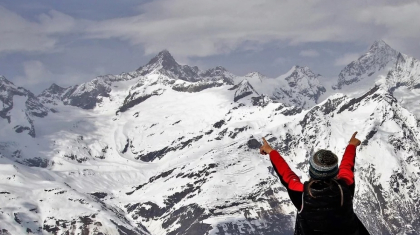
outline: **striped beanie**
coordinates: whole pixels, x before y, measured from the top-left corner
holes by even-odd
[[[318,150],[314,155],[310,157],[309,162],[310,165],[309,172],[311,178],[316,180],[320,180],[329,179],[335,177],[338,173],[338,159],[336,155],[330,151],[328,150]]]

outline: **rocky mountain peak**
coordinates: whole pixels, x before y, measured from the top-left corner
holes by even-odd
[[[357,59],[349,64],[340,72],[339,77],[337,84],[332,87],[334,89],[342,89],[343,87],[355,84],[361,81],[365,81],[367,86],[365,87],[369,87],[373,85],[378,75],[382,73],[386,74],[394,66],[398,56],[400,53],[392,48],[382,40],[379,40],[374,42],[368,51]]]
[[[221,66],[218,66],[214,68],[211,68],[205,71],[205,72],[201,75],[205,77],[214,76],[219,76],[223,75],[223,74],[228,71],[223,67]]]
[[[285,78],[288,82],[289,86],[293,87],[299,85],[305,85],[302,83],[308,83],[308,85],[319,85],[319,81],[318,79],[321,75],[315,73],[311,71],[309,67],[303,67],[296,65],[292,67],[292,69],[286,74],[290,74]]]
[[[382,64],[382,65],[388,63],[390,59],[391,60],[395,59],[398,56],[399,52],[394,49],[390,46],[384,41],[382,40],[378,40],[373,43],[366,54],[361,57],[373,56],[377,63]]]
[[[369,52],[381,51],[386,50],[395,50],[390,46],[383,40],[378,40],[374,42],[371,46],[369,50]]]
[[[325,87],[320,84],[319,78],[321,75],[313,73],[309,67],[304,67],[296,65],[291,68],[287,73],[277,78],[280,82],[285,83],[281,86],[276,88],[273,94],[273,99],[283,103],[289,105],[297,106],[305,108],[309,108],[318,103],[318,100],[321,95],[326,92]]]
[[[230,90],[235,90],[234,99],[235,102],[245,97],[253,94],[259,96],[258,92],[257,92],[249,82],[247,79],[243,79],[241,82],[229,89]]]
[[[140,67],[137,71],[138,75],[144,76],[151,73],[157,73],[170,77],[168,78],[177,79],[193,82],[200,80],[199,76],[200,70],[195,66],[182,65],[178,64],[172,56],[167,50],[163,50],[157,55],[149,61],[149,63],[144,66]]]
[[[150,61],[155,61],[157,60],[160,64],[161,62],[162,66],[167,67],[178,65],[179,65],[175,60],[168,50],[164,50],[160,52],[159,52],[157,56]]]
[[[143,71],[142,75],[144,75],[150,72],[152,72],[152,70],[159,69],[172,70],[175,68],[180,66],[175,60],[168,50],[164,50],[160,52],[153,58],[144,66],[140,67],[137,71]]]
[[[45,91],[48,91],[53,94],[61,94],[67,89],[65,88],[64,88],[54,83]]]
[[[6,84],[9,85],[14,85],[12,82],[7,79],[5,79],[7,78],[1,75],[0,76],[0,85]]]
[[[265,76],[262,74],[258,72],[251,72],[247,74],[246,73],[245,77],[250,78],[257,78],[261,80],[266,77],[267,76]]]

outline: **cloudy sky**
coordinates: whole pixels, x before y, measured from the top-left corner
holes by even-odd
[[[244,75],[249,72],[258,71],[270,77],[276,77],[287,72],[294,65],[308,66],[315,72],[325,76],[325,82],[333,81],[343,67],[366,51],[375,40],[382,39],[398,51],[420,58],[420,1],[358,1],[314,0],[310,1],[280,0],[153,0],[103,0],[99,1],[77,0],[68,1],[28,0],[12,1],[0,0],[0,73],[17,85],[27,87],[37,94],[54,82],[64,87],[91,80],[94,76],[132,71],[145,64],[161,50],[168,49],[180,64],[198,65],[202,70],[221,65],[237,75]]]

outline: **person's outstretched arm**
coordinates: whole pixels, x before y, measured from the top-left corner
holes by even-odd
[[[260,149],[260,153],[264,155],[269,154],[271,162],[275,171],[279,177],[281,182],[286,188],[288,192],[290,199],[297,209],[301,209],[302,201],[303,185],[300,180],[300,179],[290,168],[286,162],[280,154],[275,150],[271,148],[267,141],[263,137],[263,144]]]
[[[276,172],[281,180],[283,184],[287,189],[300,192],[303,192],[303,185],[300,180],[300,179],[290,168],[286,162],[283,158],[276,150],[272,150],[269,154],[270,155],[270,159]]]
[[[290,168],[287,163],[279,153],[275,150],[271,148],[267,141],[263,137],[263,144],[260,148],[260,153],[264,155],[269,153],[270,159],[271,161],[275,170],[285,187],[288,189],[295,191],[303,192],[303,185],[300,180],[300,179]]]
[[[356,138],[357,131],[352,136],[346,149],[342,160],[339,168],[339,172],[337,178],[345,181],[347,185],[351,185],[354,184],[354,169],[356,153],[356,148],[361,144],[360,140]]]

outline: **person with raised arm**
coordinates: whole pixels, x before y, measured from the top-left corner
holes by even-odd
[[[338,166],[338,158],[332,151],[322,149],[316,152],[309,160],[309,170],[310,180],[302,183],[297,175],[293,172],[280,154],[269,145],[267,141],[263,137],[263,144],[260,148],[260,153],[264,155],[269,154],[271,162],[281,182],[287,189],[290,198],[292,202],[297,209],[297,214],[295,226],[295,235],[359,235],[370,234],[355,214],[353,208],[353,200],[355,188],[354,169],[356,154],[356,148],[361,144],[360,140],[356,138],[357,131],[352,136],[346,149],[342,160],[340,166]]]

